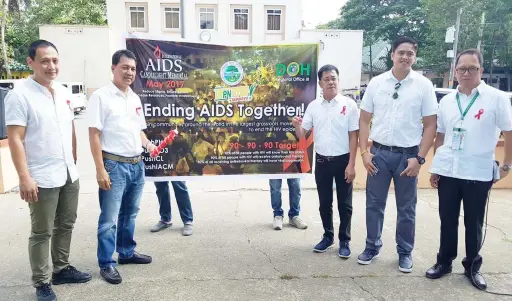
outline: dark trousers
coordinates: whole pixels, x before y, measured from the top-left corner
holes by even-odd
[[[333,203],[333,178],[336,182],[336,188],[339,216],[340,216],[339,237],[339,241],[350,241],[352,209],[352,191],[353,187],[352,183],[346,183],[345,176],[345,169],[347,168],[349,160],[349,154],[329,158],[321,156],[317,154],[316,161],[315,177],[320,204],[319,210],[323,225],[324,231],[324,237],[334,240],[333,215],[332,205]]]
[[[461,201],[462,200],[464,211],[465,238],[466,256],[461,263],[467,271],[471,271],[471,267],[474,260],[473,271],[479,271],[482,263],[482,257],[478,254],[482,243],[482,230],[488,194],[492,186],[492,181],[488,182],[471,181],[441,176],[438,183],[439,208],[439,212],[441,223],[440,248],[437,257],[438,263],[450,265],[457,256],[458,236],[458,229]]]

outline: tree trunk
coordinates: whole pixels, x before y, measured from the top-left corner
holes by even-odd
[[[13,76],[11,76],[7,54],[7,46],[5,42],[5,33],[7,17],[9,4],[9,0],[3,0],[2,13],[0,26],[1,34],[2,55],[3,55],[4,66],[6,71],[7,79],[9,79]]]

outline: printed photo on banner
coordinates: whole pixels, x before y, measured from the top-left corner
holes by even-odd
[[[309,103],[315,99],[317,93],[318,43],[264,46],[228,46],[128,38],[126,42],[127,48],[135,53],[137,60],[137,76],[132,88],[140,96],[142,103],[141,113],[145,115],[148,125],[148,138],[156,145],[161,145],[158,155],[144,154],[146,177],[231,175],[268,175],[312,172],[313,135],[298,140],[291,122],[294,116],[303,115]]]

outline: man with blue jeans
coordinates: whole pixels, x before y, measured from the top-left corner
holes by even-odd
[[[188,236],[192,235],[193,221],[193,215],[191,203],[186,184],[184,181],[171,181],[182,221],[184,225],[182,233],[183,236]],[[172,219],[170,197],[169,182],[155,182],[156,192],[160,207],[160,220],[156,225],[152,227],[151,232],[158,232],[171,226],[172,226]]]
[[[300,179],[291,179],[287,179],[289,191],[289,200],[290,208],[288,212],[289,220],[290,225],[294,226],[300,229],[307,229],[307,224],[299,217],[300,209],[300,202],[301,196]],[[271,196],[271,203],[273,210],[274,214],[273,227],[276,230],[282,230],[283,226],[283,220],[284,212],[282,209],[282,200],[281,195],[282,179],[271,179],[269,181]]]
[[[411,254],[414,247],[415,233],[415,218],[417,198],[417,176],[433,143],[436,132],[437,112],[437,102],[432,82],[410,68],[416,62],[417,44],[412,38],[401,37],[392,44],[392,54],[393,66],[391,70],[372,79],[369,84],[360,106],[360,137],[359,142],[363,163],[368,172],[366,190],[366,225],[367,229],[366,248],[358,258],[358,264],[368,265],[379,256],[386,203],[391,180],[394,182],[397,212],[396,236],[399,270],[405,273],[412,273],[413,263]],[[367,150],[369,137],[373,141],[371,149]]]
[[[99,199],[101,211],[98,223],[98,245],[97,254],[101,277],[111,284],[118,284],[122,282],[122,278],[115,267],[116,261],[112,259],[113,253],[117,250],[119,264],[147,264],[151,262],[152,257],[135,252],[136,243],[134,239],[135,222],[144,185],[144,165],[141,155],[144,146],[149,153],[156,148],[147,138],[143,130],[147,128],[140,99],[130,88],[136,73],[136,56],[129,50],[120,50],[113,54],[112,61],[113,82],[95,91],[90,97],[88,113],[89,121],[89,136],[92,154],[95,162],[99,187]]]

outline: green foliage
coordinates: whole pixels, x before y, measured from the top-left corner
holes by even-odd
[[[321,25],[317,28],[342,29],[361,29],[365,32],[364,36],[365,46],[372,45],[379,41],[391,42],[401,35],[407,35],[417,40],[420,48],[418,55],[421,59],[419,64],[440,73],[449,70],[450,61],[446,56],[447,50],[452,49],[453,45],[445,43],[445,37],[447,28],[454,26],[458,9],[463,8],[460,30],[458,50],[477,47],[480,36],[481,21],[482,13],[485,13],[485,22],[481,43],[485,61],[484,67],[488,69],[492,60],[499,65],[512,67],[512,0],[455,0],[451,1],[441,0],[349,0],[341,10],[341,14],[337,19]],[[391,61],[386,57],[386,64],[391,68]]]
[[[17,0],[10,0],[10,10],[7,15],[6,34],[5,41],[7,45],[8,54],[8,58],[18,62],[24,64],[26,59],[28,45],[33,41],[39,38],[39,26],[49,24],[72,24],[95,25],[106,25],[106,0],[67,0],[63,1],[47,0],[30,0],[18,1],[17,4],[13,4]]]

